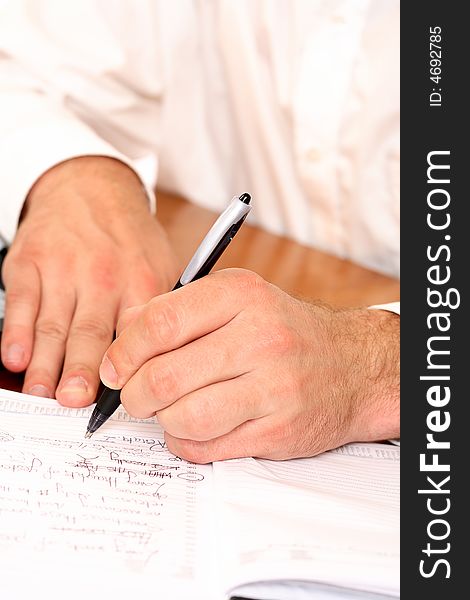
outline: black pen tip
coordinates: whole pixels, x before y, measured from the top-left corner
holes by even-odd
[[[247,193],[243,193],[243,194],[239,196],[239,200],[246,204],[250,204],[251,200],[251,195]]]

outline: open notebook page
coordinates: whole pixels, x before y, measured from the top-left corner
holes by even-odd
[[[212,466],[193,465],[171,455],[166,448],[160,427],[154,422],[131,420],[122,408],[89,440],[83,439],[91,409],[73,410],[59,406],[56,402],[0,390],[0,597],[12,600],[40,596],[49,600],[102,597],[118,600],[131,597],[162,598],[211,598],[212,516]]]
[[[271,585],[240,588],[240,584],[275,580],[314,581],[342,588],[394,596],[399,595],[399,447],[382,444],[352,444],[317,457],[283,462],[242,459],[213,464],[219,524],[229,542],[218,549],[224,568],[220,578],[228,586],[227,591],[259,598],[292,598],[294,588],[281,585],[276,588]],[[335,590],[321,586],[316,589],[319,598],[336,597]],[[312,589],[298,584],[298,598],[315,597]],[[352,594],[336,594],[341,598]]]

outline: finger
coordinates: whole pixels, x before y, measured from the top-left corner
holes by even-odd
[[[177,456],[193,463],[204,464],[227,459],[251,457],[276,459],[275,440],[270,441],[270,437],[266,434],[268,417],[245,422],[235,429],[219,437],[205,441],[183,439],[173,436],[167,431],[164,435],[168,449]]]
[[[123,311],[119,317],[116,327],[116,337],[119,337],[124,329],[130,325],[141,313],[145,306],[144,304],[136,306],[130,307]]]
[[[41,304],[38,316],[35,325],[33,354],[25,375],[23,391],[29,394],[46,397],[54,397],[63,362],[68,332],[75,306],[75,296],[67,290],[45,285],[43,281]]]
[[[123,388],[121,394],[121,400],[128,413],[138,418],[146,418],[165,408],[189,393],[214,383],[229,380],[244,374],[251,369],[245,349],[239,342],[240,330],[233,319],[229,324],[180,348],[153,358],[143,365],[131,378]]]
[[[207,441],[229,433],[243,423],[266,416],[269,411],[269,407],[263,396],[256,393],[257,386],[253,375],[249,374],[228,381],[214,384],[200,389],[186,396],[164,409],[157,412],[157,418],[163,429],[174,437],[198,441]]]
[[[221,327],[227,323],[242,310],[246,299],[246,285],[241,285],[244,281],[239,275],[239,270],[228,270],[215,273],[187,285],[173,292],[159,296],[150,301],[131,326],[124,330],[107,352],[100,370],[101,379],[109,388],[121,389],[132,375],[147,361],[153,357],[180,347],[187,343]]]
[[[5,313],[1,343],[1,356],[3,364],[11,371],[18,372],[25,370],[31,359],[34,335],[34,325],[39,308],[41,293],[41,285],[39,275],[36,268],[32,263],[17,265],[10,262],[8,268],[4,268],[3,276],[6,289],[5,306]]]
[[[79,297],[77,301],[77,307],[70,328],[66,349],[65,359],[62,376],[55,396],[60,403],[67,406],[78,407],[89,405],[95,400],[99,384],[99,378],[98,369],[104,354],[112,341],[117,315],[117,301],[99,294],[92,298]]]

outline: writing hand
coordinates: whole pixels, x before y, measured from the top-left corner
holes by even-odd
[[[2,273],[6,288],[6,310],[1,348],[2,361],[7,368],[18,373],[26,369],[23,391],[40,396],[55,396],[63,405],[82,406],[94,402],[99,382],[98,368],[104,353],[111,342],[118,317],[128,307],[146,302],[154,295],[169,290],[177,274],[174,259],[163,230],[149,212],[147,197],[138,179],[131,169],[118,161],[102,157],[83,157],[60,164],[43,175],[30,192],[16,236],[5,260]]]
[[[398,317],[387,312],[362,309],[337,311],[297,300],[248,271],[229,269],[212,274],[171,293],[154,298],[145,306],[124,314],[117,338],[107,352],[100,369],[101,380],[109,387],[121,390],[122,403],[131,415],[145,418],[155,414],[164,429],[168,448],[180,457],[199,463],[236,457],[251,456],[281,459],[313,455],[351,441],[384,439],[398,436]]]

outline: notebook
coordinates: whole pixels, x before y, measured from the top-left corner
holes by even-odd
[[[222,600],[233,596],[274,600],[378,598],[399,596],[399,448],[385,444],[352,444],[313,458],[278,462],[250,459],[238,459],[198,466],[172,455],[166,448],[162,430],[155,421],[131,419],[122,408],[89,440],[83,439],[91,408],[73,410],[54,402],[0,389],[0,597],[9,599],[44,598],[48,600],[107,598],[118,600],[137,598]]]

